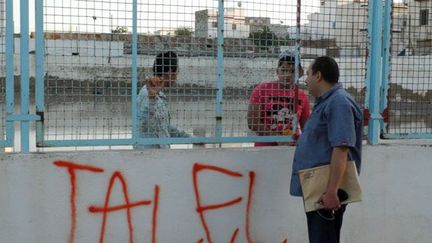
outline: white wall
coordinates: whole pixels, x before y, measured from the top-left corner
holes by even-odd
[[[61,79],[88,80],[92,80],[96,77],[131,77],[131,56],[111,57],[111,64],[108,64],[108,57],[77,56],[56,56],[52,55],[46,57],[45,72],[52,76],[56,76]],[[224,57],[225,69],[225,85],[228,87],[245,87],[265,81],[276,80],[276,76],[277,58],[232,58]],[[418,93],[425,93],[428,89],[425,75],[429,74],[432,63],[431,56],[410,56],[398,57],[394,56],[391,60],[392,65],[391,72],[391,83],[399,84],[403,87]],[[188,83],[206,85],[210,87],[216,87],[217,73],[217,60],[212,57],[181,57],[179,60],[180,71],[178,77],[178,84]],[[341,71],[341,75],[340,79],[342,83],[348,83],[344,86],[347,88],[351,86],[359,90],[363,88],[366,74],[366,58],[358,58],[342,57],[336,59],[339,65]],[[139,55],[138,58],[138,67],[144,67],[149,69],[152,65],[154,60],[154,56]],[[30,55],[30,76],[34,78],[35,70],[35,60],[34,55]],[[15,75],[20,75],[19,56],[15,54],[15,66],[14,71]],[[302,59],[302,66],[306,69],[313,59]],[[315,50],[309,49],[310,52],[319,53],[319,49]],[[125,68],[127,72],[118,72],[121,68]]]
[[[92,57],[96,56],[97,57],[116,57],[123,56],[124,42],[120,41],[104,41],[82,40],[53,40],[49,39],[45,41],[45,55],[50,56],[72,56],[72,53],[77,53],[84,58]],[[20,54],[20,38],[14,38],[14,53],[18,55]],[[29,51],[35,51],[35,39],[29,39]]]
[[[197,172],[197,185],[203,207],[227,202],[240,197],[242,201],[231,206],[203,212],[213,242],[229,242],[231,236],[238,227],[237,242],[247,242],[247,235],[255,242],[303,242],[307,241],[306,225],[301,199],[288,196],[293,148],[280,147],[260,149],[180,150],[116,151],[67,153],[0,155],[0,242],[37,242],[50,243],[69,242],[72,231],[74,242],[97,242],[100,238],[103,214],[89,212],[89,206],[103,207],[106,198],[110,177],[118,170],[124,177],[130,204],[147,200],[151,204],[137,206],[129,211],[135,242],[151,242],[153,225],[156,225],[157,242],[195,242],[207,236],[197,210],[197,198],[194,190],[193,169],[196,163],[210,165],[239,173],[239,177],[209,170]],[[364,192],[364,202],[349,205],[342,230],[342,242],[358,243],[369,242],[430,242],[431,236],[432,212],[428,210],[432,197],[432,185],[430,177],[432,149],[425,146],[383,145],[364,148],[362,173],[360,177]],[[129,242],[129,234],[126,209],[106,214],[105,242]],[[75,169],[75,196],[76,214],[71,213],[71,172],[53,163],[60,160],[104,169],[100,173]],[[108,207],[120,206],[125,204],[120,181],[115,179]],[[156,200],[158,204],[156,212],[157,224],[152,223]],[[159,188],[158,200],[154,197],[156,184]],[[255,173],[254,181],[250,179],[249,173]],[[71,229],[73,217],[76,228]]]

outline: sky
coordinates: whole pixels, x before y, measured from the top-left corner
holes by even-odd
[[[132,29],[132,0],[44,0],[44,13],[45,31],[69,32],[98,32],[108,33],[117,26],[127,26],[130,32]],[[157,30],[172,30],[182,26],[194,28],[195,11],[206,9],[217,9],[218,0],[138,0],[138,33],[153,33]],[[296,17],[296,6],[297,0],[225,0],[225,8],[231,8],[240,6],[244,11],[244,16],[263,17],[270,17],[272,23],[294,26]],[[306,18],[308,14],[319,11],[320,0],[308,0],[302,2],[302,23],[306,23]],[[14,1],[14,22],[15,32],[19,32],[20,27],[19,10],[19,1]],[[30,31],[34,31],[34,1],[30,1],[29,5]],[[394,2],[399,2],[403,0],[397,0]]]
[[[44,13],[45,31],[51,30],[69,32],[69,31],[92,32],[107,32],[117,26],[127,26],[130,32],[132,28],[132,0],[65,0],[61,1],[55,0],[44,0]],[[183,26],[194,28],[195,11],[206,9],[217,9],[218,0],[138,0],[138,32],[152,33],[156,30],[165,29],[173,29]],[[296,12],[296,4],[297,0],[249,0],[243,1],[225,0],[225,8],[231,8],[240,6],[244,11],[244,16],[265,17],[270,17],[273,23],[281,23],[287,25],[295,25]],[[14,22],[15,32],[19,32],[20,27],[19,10],[19,1],[14,1]],[[307,4],[303,4],[303,11],[318,11],[319,0],[308,0]],[[29,7],[30,31],[34,31],[34,1],[30,1]]]

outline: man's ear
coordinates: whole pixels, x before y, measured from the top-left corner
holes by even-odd
[[[317,81],[321,81],[322,79],[322,75],[320,71],[317,71],[316,74],[316,79]]]

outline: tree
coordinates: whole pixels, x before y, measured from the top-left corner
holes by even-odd
[[[275,45],[279,44],[279,39],[274,32],[272,32],[268,26],[264,26],[263,29],[255,32],[250,33],[249,38],[253,39],[254,43],[258,46],[263,47],[275,46]]]
[[[174,32],[175,35],[181,37],[191,37],[193,32],[192,33],[192,29],[188,27],[181,27],[177,28]]]
[[[111,30],[112,33],[126,33],[128,32],[128,28],[125,26],[117,26],[116,28]]]

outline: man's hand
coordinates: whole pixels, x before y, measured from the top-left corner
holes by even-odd
[[[340,208],[341,206],[339,199],[336,192],[325,192],[321,197],[319,201],[320,204],[324,206],[324,208],[331,210],[336,210]]]
[[[156,77],[149,78],[147,81],[148,90],[149,94],[149,97],[154,98],[161,89],[162,87],[162,80],[160,77],[154,76]]]

